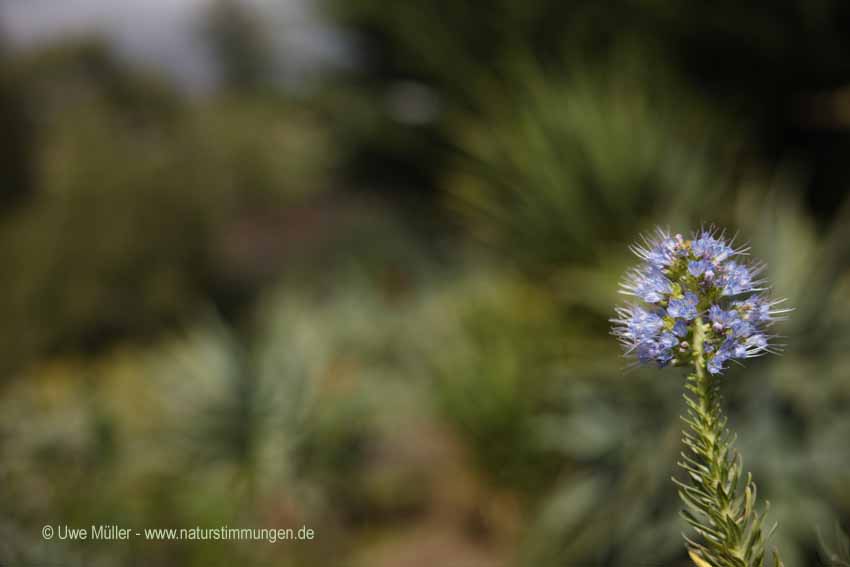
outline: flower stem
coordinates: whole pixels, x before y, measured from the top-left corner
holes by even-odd
[[[680,489],[679,494],[685,505],[682,515],[701,538],[700,543],[685,536],[691,557],[697,565],[707,564],[713,567],[763,567],[765,539],[761,528],[764,514],[754,510],[757,489],[749,476],[743,486],[743,494],[739,494],[741,470],[741,458],[733,448],[734,438],[726,428],[726,420],[721,408],[717,381],[706,369],[705,353],[706,325],[699,317],[693,322],[693,358],[694,372],[687,377],[685,398],[688,413],[683,418],[690,428],[683,432],[683,442],[686,448],[681,454],[683,460],[679,464],[687,473],[689,483],[674,480]]]

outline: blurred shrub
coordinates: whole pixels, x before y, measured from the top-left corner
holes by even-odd
[[[635,40],[637,31],[647,22],[646,13],[636,5],[624,4],[600,6],[593,1],[577,0],[567,2],[545,1],[521,4],[507,0],[493,2],[436,0],[427,4],[396,3],[390,6],[375,0],[326,0],[324,4],[329,15],[339,24],[354,35],[362,55],[360,81],[374,86],[404,78],[420,80],[435,88],[451,107],[476,108],[489,97],[494,83],[505,78],[503,73],[517,59],[523,57],[540,61],[544,66],[561,63],[565,53],[572,61],[604,59],[610,49]],[[624,26],[611,26],[611,19],[618,19]]]
[[[56,516],[75,526],[107,521],[142,527],[242,526],[251,527],[312,527],[320,531],[324,545],[287,543],[285,557],[275,547],[251,542],[216,546],[206,542],[163,542],[143,545],[144,558],[166,565],[223,565],[237,561],[280,565],[338,564],[362,533],[419,512],[427,500],[429,485],[423,482],[421,466],[395,456],[399,433],[407,432],[396,420],[414,418],[422,410],[404,377],[413,360],[406,321],[415,305],[394,285],[388,285],[381,269],[391,251],[339,265],[326,289],[300,285],[294,273],[283,288],[264,299],[258,316],[234,327],[212,315],[187,332],[140,348],[118,349],[93,359],[59,359],[32,369],[23,379],[5,385],[0,403],[0,487],[0,533],[28,535],[0,545],[0,561],[82,561],[86,564],[132,564],[139,558],[139,548],[114,542],[99,547],[55,546],[42,556],[35,527]]]
[[[502,1],[484,3],[474,0],[387,4],[371,0],[326,0],[321,3],[327,14],[350,37],[355,68],[333,76],[321,97],[334,118],[334,129],[338,133],[345,170],[356,188],[388,196],[409,208],[412,219],[430,229],[423,215],[440,222],[442,210],[436,206],[439,183],[456,141],[447,128],[451,115],[459,109],[476,112],[494,96],[514,87],[505,65],[520,57],[540,57],[548,63],[579,43],[586,44],[580,53],[587,54],[600,51],[589,30],[601,30],[593,21],[593,13],[599,13],[593,2],[553,2],[518,3]]]
[[[439,311],[440,318],[427,325],[430,336],[423,339],[425,364],[432,375],[435,405],[440,413],[470,447],[483,475],[496,485],[506,486],[535,496],[550,483],[563,464],[556,454],[540,444],[535,428],[539,413],[550,404],[547,398],[555,377],[550,369],[560,350],[557,343],[563,333],[551,304],[532,287],[505,277],[496,271],[475,275],[442,292],[431,308]]]
[[[850,67],[844,54],[848,39],[841,26],[848,16],[848,5],[840,0],[825,0],[815,3],[781,0],[771,9],[729,0],[696,7],[676,1],[596,2],[578,0],[525,3],[439,0],[427,3],[396,3],[391,6],[375,0],[325,0],[326,12],[354,39],[359,67],[338,77],[341,87],[367,101],[382,100],[403,83],[413,81],[432,94],[440,111],[426,124],[403,124],[385,110],[381,117],[382,128],[357,129],[356,114],[340,115],[340,124],[350,133],[353,160],[378,175],[387,168],[419,185],[419,190],[432,194],[451,154],[437,150],[454,147],[455,136],[446,129],[455,110],[479,112],[491,101],[523,87],[524,76],[514,74],[512,67],[517,61],[535,61],[557,78],[567,76],[588,66],[606,65],[616,53],[639,51],[650,53],[643,63],[649,70],[668,66],[704,97],[704,103],[733,109],[732,116],[752,129],[751,152],[776,163],[791,155],[803,158],[814,170],[805,188],[809,202],[827,219],[841,202],[848,177],[842,163],[850,147],[842,88],[850,79]],[[389,140],[402,138],[408,143],[392,145]]]
[[[460,151],[446,184],[450,205],[462,215],[473,234],[500,252],[506,252],[528,270],[550,270],[577,261],[586,263],[598,257],[607,246],[627,240],[648,222],[678,221],[693,211],[693,203],[702,203],[705,211],[717,209],[736,184],[734,165],[742,137],[671,77],[633,57],[613,60],[607,68],[589,69],[563,77],[550,74],[532,64],[518,67],[516,85],[510,94],[494,95],[483,114],[458,121],[457,136]]]
[[[235,286],[242,296],[251,296],[280,266],[282,243],[286,241],[283,211],[326,189],[326,173],[333,154],[327,151],[321,128],[309,109],[291,107],[285,100],[268,97],[223,101],[188,101],[156,81],[128,68],[94,42],[51,48],[16,62],[16,77],[34,122],[29,149],[36,156],[37,182],[27,203],[0,225],[0,261],[17,275],[3,281],[0,297],[7,319],[0,336],[4,370],[12,369],[42,353],[63,350],[97,351],[122,338],[146,337],[189,318],[208,297],[226,304]],[[265,255],[257,256],[257,243],[266,245]]]

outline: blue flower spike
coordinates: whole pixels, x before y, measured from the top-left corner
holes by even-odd
[[[779,352],[782,346],[772,342],[778,337],[770,332],[770,327],[790,310],[779,307],[785,300],[769,300],[765,280],[759,277],[764,269],[764,264],[747,262],[749,246],[736,246],[715,229],[702,229],[687,239],[659,228],[654,235],[631,247],[632,251],[642,260],[641,264],[629,271],[621,285],[621,293],[631,296],[640,302],[618,309],[612,333],[620,339],[627,355],[636,355],[640,363],[654,363],[660,367],[691,363],[693,353],[681,344],[689,344],[696,324],[705,320],[710,324],[704,340],[707,370],[712,374],[723,373],[729,362]],[[674,343],[670,336],[679,339]]]
[[[766,512],[754,508],[756,489],[749,474],[743,481],[740,456],[733,447],[734,436],[726,426],[727,421],[721,409],[718,379],[730,363],[781,351],[771,327],[791,310],[779,307],[785,301],[769,299],[765,280],[760,278],[765,265],[748,261],[749,247],[736,245],[714,229],[700,230],[689,239],[658,228],[653,236],[631,247],[642,263],[627,273],[621,285],[621,293],[631,296],[635,301],[616,310],[617,318],[613,319],[613,334],[618,337],[627,356],[635,356],[640,364],[691,366],[693,371],[686,379],[686,413],[682,418],[688,427],[683,433],[684,450],[678,464],[687,474],[685,481],[674,478],[684,505],[682,516],[696,533],[696,537],[684,535],[690,558],[697,567],[764,567],[765,545],[772,529],[765,531],[761,528]],[[774,551],[774,567],[782,567],[782,561]]]

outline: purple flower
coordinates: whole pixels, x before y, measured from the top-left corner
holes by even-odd
[[[754,326],[750,322],[738,319],[732,322],[730,326],[730,329],[734,337],[741,337],[745,338],[750,336],[754,331]]]
[[[717,304],[714,304],[709,307],[708,316],[714,330],[718,332],[728,328],[738,317],[737,311],[731,310],[725,310]]]
[[[642,364],[651,362],[663,367],[671,363],[690,362],[694,345],[687,339],[694,334],[695,324],[705,325],[705,339],[702,345],[708,371],[713,374],[722,372],[730,360],[750,358],[779,350],[771,341],[775,337],[766,330],[790,310],[777,307],[783,300],[772,300],[760,293],[764,280],[756,279],[764,265],[743,262],[749,250],[746,246],[736,247],[720,233],[712,229],[699,231],[688,241],[680,234],[671,235],[669,231],[657,229],[654,236],[631,248],[643,263],[628,272],[620,292],[633,296],[642,303],[618,309],[618,319],[612,319],[614,335],[618,336],[627,354],[635,355]]]
[[[680,299],[670,299],[667,310],[667,314],[671,317],[688,321],[697,317],[697,306],[699,299],[697,295],[691,292],[687,292],[684,298]]]
[[[612,320],[615,324],[614,333],[619,338],[625,349],[627,354],[635,353],[642,364],[654,361],[660,366],[664,366],[669,363],[673,356],[672,349],[679,341],[670,332],[663,332],[664,324],[662,317],[658,314],[638,306],[630,306],[616,310],[620,318]]]
[[[729,357],[720,351],[713,356],[709,359],[706,366],[709,373],[714,374],[718,374],[724,370],[724,364]]]
[[[697,258],[702,258],[716,264],[724,261],[736,252],[721,239],[715,238],[710,232],[702,231],[699,236],[692,242],[692,249],[693,255]]]
[[[630,247],[636,255],[649,264],[658,268],[662,268],[667,267],[675,261],[677,255],[676,251],[678,246],[677,240],[671,236],[668,232],[658,228],[654,239],[646,238],[643,239],[643,244],[636,244]]]
[[[653,265],[649,265],[641,269],[636,269],[629,272],[626,279],[621,285],[622,293],[635,296],[647,303],[657,303],[663,300],[672,290],[671,283],[659,268]]]
[[[677,346],[679,342],[675,335],[669,332],[667,332],[662,334],[659,340],[659,345],[666,349],[671,349],[676,346]]]
[[[754,324],[762,324],[766,326],[773,322],[787,319],[784,315],[792,310],[785,308],[775,308],[780,304],[785,302],[785,299],[776,300],[772,301],[765,296],[752,296],[742,301],[736,301],[731,304],[739,315],[741,319],[747,320]]]
[[[722,291],[723,295],[736,295],[752,291],[754,290],[753,276],[747,266],[738,263],[734,261],[730,261],[724,267],[721,278]]]
[[[690,261],[688,264],[688,270],[691,275],[695,277],[698,277],[704,274],[711,267],[711,263],[706,260],[697,260],[695,261]]]
[[[759,353],[766,350],[768,347],[768,341],[766,337],[762,334],[757,334],[749,337],[745,342],[745,343],[749,350],[748,352],[748,356],[752,356],[756,353]]]

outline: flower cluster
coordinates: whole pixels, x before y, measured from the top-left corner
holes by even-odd
[[[642,260],[642,264],[628,272],[620,291],[642,301],[618,309],[613,332],[623,344],[627,354],[636,355],[641,363],[655,362],[659,367],[690,362],[695,325],[701,324],[705,328],[703,350],[708,371],[713,374],[721,373],[730,361],[754,357],[778,350],[778,346],[770,342],[775,336],[768,333],[768,328],[788,310],[776,308],[783,300],[772,301],[766,296],[765,280],[758,278],[765,266],[744,262],[749,250],[746,246],[736,247],[713,229],[701,230],[690,239],[658,229],[654,237],[632,247],[632,251]]]

